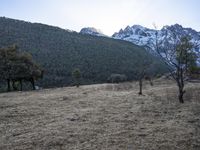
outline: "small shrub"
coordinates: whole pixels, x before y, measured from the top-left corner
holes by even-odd
[[[111,74],[111,76],[106,80],[110,83],[118,83],[127,81],[127,76],[123,74]]]
[[[76,87],[79,87],[80,83],[81,73],[79,69],[78,68],[74,69],[74,71],[72,73],[72,75],[75,80]]]

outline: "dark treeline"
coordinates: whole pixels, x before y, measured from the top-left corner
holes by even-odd
[[[40,80],[38,84],[43,87],[51,87],[72,85],[73,81],[72,72],[75,68],[79,68],[81,72],[80,84],[87,84],[106,82],[109,77],[113,74],[125,74],[128,80],[132,80],[137,79],[137,74],[138,70],[141,66],[139,65],[142,60],[151,57],[154,61],[154,67],[152,67],[152,73],[159,74],[167,71],[163,63],[146,52],[144,48],[135,45],[129,42],[119,40],[115,40],[111,38],[90,36],[91,35],[84,35],[74,32],[70,32],[66,30],[41,24],[36,24],[0,17],[0,47],[6,47],[9,45],[15,44],[19,46],[19,51],[23,53],[24,49],[32,55],[34,60],[44,68],[45,72],[43,80]]]

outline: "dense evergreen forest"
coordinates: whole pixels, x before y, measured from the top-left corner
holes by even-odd
[[[140,69],[142,60],[146,59],[150,59],[154,60],[153,66],[151,72],[155,74],[166,72],[166,67],[162,62],[146,52],[144,48],[140,47],[128,42],[105,37],[97,37],[88,35],[84,35],[66,30],[56,27],[36,23],[32,23],[1,17],[0,17],[0,47],[6,47],[15,44],[19,47],[19,51],[24,51],[32,54],[34,60],[41,65],[44,70],[44,78],[38,81],[37,85],[44,87],[50,87],[65,86],[73,84],[72,71],[77,68],[81,71],[81,84],[103,83],[107,81],[111,74],[122,74],[126,75],[128,80],[132,80],[137,79],[137,75],[138,69]]]

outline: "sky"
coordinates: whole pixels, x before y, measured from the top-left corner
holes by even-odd
[[[31,22],[43,23],[46,24],[60,27],[66,29],[74,30],[79,32],[83,27],[94,27],[101,30],[105,35],[111,35],[115,32],[119,31],[122,27],[123,30],[127,25],[131,26],[136,24],[151,28],[155,28],[153,26],[154,23],[159,29],[166,25],[170,25],[178,23],[186,27],[190,27],[200,32],[200,13],[199,9],[200,5],[200,0],[0,0],[0,16],[4,16],[10,18],[23,20]]]

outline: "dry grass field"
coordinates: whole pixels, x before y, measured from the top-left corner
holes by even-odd
[[[186,87],[185,104],[179,104],[176,95],[176,86],[172,81],[156,80],[153,87],[146,83],[144,89],[144,96],[138,96],[138,83],[107,84],[83,86],[79,88],[71,87],[41,90],[39,91],[6,93],[0,94],[0,150],[200,150],[200,83],[187,83]]]

